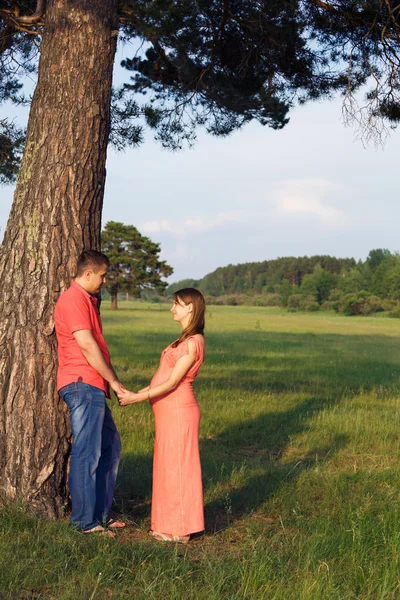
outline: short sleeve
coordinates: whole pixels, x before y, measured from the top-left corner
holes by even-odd
[[[76,297],[69,300],[68,305],[63,307],[62,315],[64,323],[71,333],[81,330],[92,330],[92,324],[91,322],[89,308],[84,298]]]
[[[176,360],[184,356],[189,354],[189,340],[193,340],[195,344],[195,351],[196,361],[203,357],[203,352],[202,345],[200,341],[197,337],[191,337],[186,339],[180,344],[179,344],[175,350],[175,356]]]
[[[175,349],[174,355],[176,360],[180,359],[181,357],[189,354],[189,349],[188,345],[189,339],[190,338],[186,339],[178,345]]]

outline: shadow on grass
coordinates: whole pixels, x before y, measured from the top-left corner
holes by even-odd
[[[311,385],[317,381],[320,393],[334,388],[337,394],[342,390],[363,391],[384,386],[386,391],[397,393],[400,389],[400,345],[397,337],[380,335],[350,335],[328,334],[244,331],[231,333],[213,333],[206,336],[206,360],[198,379],[201,387],[201,381],[212,381],[215,389],[255,391],[269,389],[272,393],[295,389],[313,392]],[[161,351],[175,339],[172,331],[138,333],[132,331],[125,335],[107,334],[107,341],[113,358],[122,371],[137,365],[140,376],[143,365],[156,372]]]
[[[206,491],[208,480],[224,488],[224,492],[205,505],[206,527],[208,532],[219,532],[244,516],[257,511],[270,499],[279,494],[282,488],[295,480],[304,472],[315,467],[347,444],[347,435],[336,435],[326,444],[310,449],[300,458],[295,456],[289,461],[286,453],[290,450],[291,438],[307,430],[309,420],[331,403],[321,398],[313,398],[290,411],[261,415],[249,422],[225,429],[214,444],[210,442],[202,444],[201,450],[203,470]],[[237,485],[230,483],[231,474],[235,469],[244,470],[244,483]],[[224,469],[219,469],[219,475],[216,479],[215,458],[216,446],[220,446],[218,454],[223,460]],[[246,471],[250,471],[250,476],[246,477]]]
[[[284,412],[263,414],[254,419],[225,428],[218,437],[211,440],[201,439],[201,455],[205,495],[214,488],[223,488],[224,492],[205,505],[206,532],[210,533],[220,532],[236,520],[258,509],[283,486],[297,478],[303,471],[313,467],[317,463],[347,444],[346,436],[335,436],[331,443],[311,450],[300,460],[281,462],[290,442],[290,438],[307,429],[307,424],[314,414],[324,409],[329,402],[321,398],[313,398],[292,410]],[[118,509],[125,513],[130,513],[134,522],[146,524],[150,513],[152,455],[128,455],[124,456],[121,467],[121,481],[116,498]],[[249,477],[244,485],[235,486],[231,483],[232,473],[243,468],[249,472],[256,471],[256,475]]]
[[[219,532],[236,520],[261,508],[266,501],[279,493],[284,486],[298,478],[303,471],[312,468],[327,455],[331,456],[346,445],[348,439],[342,435],[333,436],[328,443],[312,449],[301,460],[285,455],[290,445],[291,438],[309,430],[309,422],[317,413],[341,401],[345,393],[356,394],[383,387],[386,393],[398,393],[400,353],[396,337],[324,334],[259,332],[250,331],[237,333],[210,334],[207,338],[206,362],[196,384],[198,390],[206,389],[208,395],[217,394],[219,398],[234,398],[234,391],[272,395],[274,406],[283,394],[300,394],[296,408],[273,412],[269,409],[262,412],[256,418],[230,424],[223,428],[214,439],[201,439],[201,454],[205,495],[212,498],[205,506],[207,532]],[[135,521],[147,521],[150,511],[152,456],[127,454],[123,458],[117,501],[119,508],[132,514]],[[140,336],[136,343],[140,346],[143,342],[146,349],[146,359],[157,367],[158,355],[151,350],[161,348],[171,341],[164,333]],[[130,341],[111,340],[120,355],[129,356]],[[209,403],[217,419],[218,404]],[[232,416],[236,409],[232,404]]]

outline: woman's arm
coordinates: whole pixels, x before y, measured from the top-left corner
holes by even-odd
[[[195,344],[194,340],[189,339],[188,346],[189,353],[178,359],[172,371],[168,380],[152,388],[148,387],[136,393],[125,390],[119,395],[119,402],[121,406],[135,403],[150,399],[153,399],[168,393],[176,388],[179,383],[187,373],[194,363],[196,359]]]

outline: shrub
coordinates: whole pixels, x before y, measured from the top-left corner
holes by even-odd
[[[254,302],[256,306],[280,306],[280,298],[279,294],[275,293],[267,293],[269,294],[264,294],[255,298],[255,302]]]
[[[319,310],[320,306],[312,295],[308,296],[303,294],[293,294],[288,298],[288,302],[287,307],[289,312],[294,312],[299,310],[311,312],[315,312]]]
[[[397,303],[395,307],[393,309],[389,314],[389,317],[394,318],[400,318],[400,303]]]
[[[343,313],[348,316],[359,315],[366,315],[382,311],[383,309],[381,300],[378,297],[370,295],[367,291],[363,290],[357,294],[350,294],[345,296],[343,306]]]
[[[365,299],[364,304],[362,308],[362,314],[365,315],[381,312],[384,310],[381,299],[375,296],[370,296]]]
[[[237,305],[241,305],[254,306],[255,304],[255,296],[253,296],[245,294],[240,294],[236,296]]]
[[[206,296],[205,299],[207,305],[223,305],[224,303],[223,299],[222,297],[212,296]]]
[[[278,294],[255,295],[241,294],[229,294],[231,295],[216,296],[206,295],[205,300],[207,305],[221,305],[236,306],[240,305],[255,306],[280,306],[280,299]]]
[[[356,294],[346,295],[342,308],[342,312],[347,316],[357,315],[361,314],[361,309],[360,309],[362,302],[363,304],[364,298],[359,298]]]
[[[311,301],[307,302],[304,306],[304,310],[308,312],[315,312],[320,310],[320,306],[319,303],[314,300],[315,301]]]
[[[288,309],[292,311],[296,310],[300,310],[303,308],[305,297],[303,294],[294,294],[290,296],[289,296],[287,304]]]
[[[320,307],[320,309],[325,311],[332,310],[333,310],[333,304],[336,304],[333,302],[328,300],[328,301],[323,302]]]
[[[383,300],[382,301],[382,306],[384,311],[391,311],[396,309],[399,305],[398,301],[389,299],[385,299]]]

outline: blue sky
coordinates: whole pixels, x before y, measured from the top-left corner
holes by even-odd
[[[200,132],[194,149],[173,153],[163,149],[148,135],[143,146],[123,153],[109,151],[103,217],[103,224],[112,220],[134,225],[144,234],[161,244],[162,256],[175,270],[169,281],[176,281],[188,277],[199,278],[220,266],[275,258],[279,256],[299,256],[321,254],[365,259],[370,249],[382,247],[395,251],[400,250],[399,234],[400,208],[398,197],[398,165],[400,153],[399,132],[393,131],[382,150],[370,145],[364,148],[354,129],[343,127],[341,99],[329,102],[309,104],[292,110],[290,123],[281,132],[265,128],[254,123],[224,139],[214,138]],[[2,238],[12,201],[13,188],[0,188],[0,234]]]

